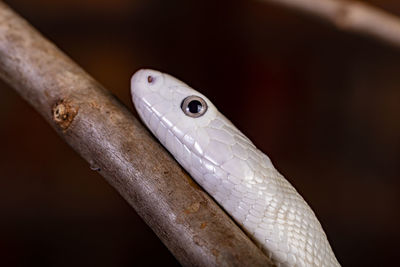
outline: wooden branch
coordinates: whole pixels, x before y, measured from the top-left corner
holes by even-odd
[[[358,1],[336,0],[262,0],[260,1],[268,2],[304,12],[314,16],[316,16],[333,24],[338,28],[342,30],[367,35],[380,41],[396,46],[400,48],[400,18],[368,4]]]
[[[171,157],[150,135],[124,106],[97,82],[52,44],[48,41],[3,3],[0,1],[0,76],[7,82],[40,113],[67,143],[73,148],[116,189],[139,214],[183,265],[208,266],[257,266],[270,264],[267,258],[227,215],[201,190]],[[129,90],[129,77],[126,77],[127,90]]]

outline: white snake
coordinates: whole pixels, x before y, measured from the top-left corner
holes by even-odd
[[[274,167],[268,157],[262,152],[227,119],[216,108],[206,97],[173,77],[153,70],[140,70],[133,75],[131,82],[131,92],[134,105],[142,120],[151,131],[189,173],[234,219],[278,266],[340,266],[330,246],[324,231],[312,210],[292,186]]]

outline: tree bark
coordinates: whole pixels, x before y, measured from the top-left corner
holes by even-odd
[[[175,256],[183,265],[198,266],[258,266],[271,264],[267,257],[260,250],[220,208],[181,168],[127,109],[108,91],[51,43],[43,37],[25,21],[0,1],[0,77],[13,87],[18,93],[36,109],[68,144],[74,149],[118,191],[154,231]],[[127,76],[127,91],[129,83]]]
[[[359,1],[337,0],[259,0],[264,2],[286,7],[315,16],[332,24],[341,30],[357,33],[369,36],[380,41],[400,48],[400,19],[396,16],[363,2]]]

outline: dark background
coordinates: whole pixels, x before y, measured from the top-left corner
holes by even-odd
[[[10,5],[111,91],[133,111],[129,93],[129,80],[134,71],[146,66],[168,72],[187,82],[210,98],[216,106],[264,151],[270,156],[277,167],[302,194],[315,211],[327,233],[339,261],[345,266],[378,266],[395,264],[399,254],[400,180],[400,50],[365,37],[338,31],[333,26],[302,14],[255,1],[115,0],[8,0]],[[0,266],[100,266],[177,265],[176,260],[120,196],[70,148],[65,144],[34,110],[6,85],[0,83]],[[374,0],[370,2],[400,16],[399,0]]]

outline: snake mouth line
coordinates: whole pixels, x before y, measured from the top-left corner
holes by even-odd
[[[157,137],[157,129],[152,129],[150,123],[150,119],[153,115],[161,125],[166,128],[169,133],[176,139],[176,141],[202,160],[207,161],[206,164],[211,164],[215,167],[219,167],[219,168],[232,158],[229,158],[220,163],[218,163],[208,158],[203,154],[199,153],[194,147],[197,142],[192,145],[188,145],[181,141],[179,136],[174,132],[173,128],[177,126],[173,126],[175,125],[169,126],[168,124],[164,123],[162,119],[165,118],[165,114],[162,116],[158,116],[156,111],[154,111],[153,106],[136,95],[133,94],[134,102],[141,106],[141,108],[137,109],[138,113],[142,113],[140,116],[142,120],[152,132],[154,136],[156,136],[159,141],[165,146],[164,141],[160,138]],[[242,140],[246,140],[245,142],[253,147],[255,151],[259,151],[250,140],[239,131],[238,130],[237,134]],[[145,120],[146,116],[143,116],[143,113],[147,111],[151,113],[147,117],[149,118],[148,121]],[[264,166],[264,168],[271,171],[277,170],[273,167]],[[186,132],[182,135],[182,139],[189,134]],[[213,127],[209,127],[218,130],[220,129]],[[255,160],[259,159],[251,157]],[[170,152],[174,157],[176,156]],[[178,111],[181,111],[180,107]]]

